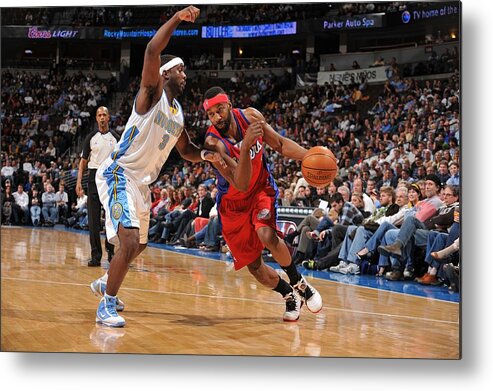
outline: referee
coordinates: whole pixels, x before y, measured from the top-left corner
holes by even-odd
[[[100,234],[101,228],[101,206],[95,181],[95,175],[98,168],[113,150],[119,139],[119,135],[115,132],[109,129],[109,123],[110,117],[108,109],[102,106],[97,109],[96,118],[98,129],[90,133],[86,138],[84,142],[79,165],[76,189],[78,196],[82,188],[82,176],[87,167],[89,170],[87,199],[89,232],[90,234],[91,256],[87,266],[101,266],[102,250]],[[111,261],[114,253],[114,246],[109,243],[106,238],[105,243],[105,247],[108,254],[108,261]]]

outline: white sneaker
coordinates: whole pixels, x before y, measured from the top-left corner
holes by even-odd
[[[299,319],[300,313],[301,304],[301,300],[293,290],[291,293],[287,294],[284,298],[286,302],[286,310],[283,316],[283,320],[287,322],[295,322]]]
[[[96,313],[96,323],[100,323],[107,326],[112,327],[125,327],[125,322],[124,318],[117,314],[116,308],[117,298],[113,296],[104,295],[104,296],[101,300]]]
[[[360,268],[358,265],[354,263],[350,263],[346,268],[341,269],[340,273],[345,274],[356,274],[354,275],[360,274]]]
[[[293,287],[301,297],[301,304],[305,303],[309,311],[313,313],[318,313],[322,309],[323,305],[322,297],[316,289],[312,286],[302,277],[300,281]]]
[[[340,262],[337,266],[333,266],[328,269],[332,272],[341,273],[343,272],[341,270],[346,268],[350,265],[344,261],[340,261]]]
[[[101,297],[103,297],[105,293],[106,287],[106,283],[105,279],[102,277],[95,280],[90,284],[90,288],[94,295]],[[122,301],[117,297],[116,298],[116,310],[120,312],[124,310],[125,306],[124,302]]]

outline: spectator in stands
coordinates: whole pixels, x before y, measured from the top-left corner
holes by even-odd
[[[12,194],[11,187],[10,183],[6,183],[4,192],[1,188],[0,198],[2,211],[2,224],[7,225],[12,225],[12,211],[15,200]]]
[[[184,211],[173,221],[173,224],[176,229],[171,245],[175,245],[180,243],[179,239],[182,239],[184,234],[190,235],[192,232],[192,223],[197,218],[208,219],[210,210],[214,207],[215,202],[208,193],[206,186],[201,183],[198,187],[198,203],[195,208],[191,208]]]
[[[458,204],[459,193],[457,187],[446,185],[446,192],[447,195],[445,205],[440,200],[439,208],[433,212],[434,207],[431,203],[433,197],[423,201],[424,207],[421,207],[415,216],[410,216],[405,219],[401,228],[395,237],[395,232],[389,231],[386,236],[395,238],[395,241],[387,240],[387,245],[382,245],[377,249],[380,253],[391,257],[392,265],[392,269],[388,279],[395,280],[401,279],[403,266],[410,272],[414,272],[414,266],[411,254],[415,246],[426,246],[426,238],[430,229],[445,229],[451,226],[453,222],[453,213]],[[427,195],[429,196],[433,191],[432,181],[439,184],[439,180],[436,176],[427,180]],[[427,219],[421,220],[424,215],[429,215]],[[419,236],[415,233],[421,229]]]
[[[383,186],[390,186],[394,188],[398,187],[397,186],[398,181],[397,177],[395,177],[393,170],[389,168],[386,168],[384,172],[382,179],[376,184],[376,188],[379,189]]]
[[[59,190],[55,195],[58,216],[60,223],[65,224],[68,217],[69,208],[69,204],[68,195],[65,191],[65,187],[64,183],[60,183],[59,186]]]
[[[29,194],[29,202],[31,219],[33,226],[37,227],[41,225],[41,208],[42,202],[41,195],[37,187],[33,186]]]
[[[282,202],[282,206],[294,206],[298,204],[294,198],[294,194],[292,190],[291,189],[288,189],[284,190],[284,197],[281,202]]]
[[[397,212],[398,208],[393,208],[390,213],[389,208],[394,203],[396,196],[393,187],[384,187],[381,189],[380,206],[373,213],[362,221],[363,226],[359,227],[359,224],[350,224],[347,228],[343,239],[338,246],[333,246],[332,249],[341,260],[337,266],[330,267],[330,271],[345,274],[359,274],[360,270],[360,259],[356,257],[356,252],[360,250],[364,245],[363,243],[371,237],[373,227],[386,220],[380,220],[387,216],[391,216]],[[319,269],[324,269],[328,267],[333,263],[331,253],[326,259],[322,259],[315,263],[315,265],[310,264],[306,265]],[[405,198],[403,193],[401,196],[407,200],[407,189]],[[357,241],[353,233],[358,236]],[[403,204],[405,200],[401,200]]]
[[[169,204],[170,203],[170,199],[168,196],[168,191],[164,188],[160,190],[159,194],[159,198],[156,199],[151,205],[151,218],[156,218],[161,210],[166,210],[166,208]]]
[[[9,182],[10,180],[10,183],[14,183],[14,176],[16,172],[16,168],[12,166],[12,163],[10,159],[6,159],[5,165],[2,165],[1,173],[2,181],[2,187],[8,179]]]
[[[71,209],[71,217],[68,219],[67,224],[69,226],[80,229],[88,229],[88,197],[85,193],[84,189],[82,187],[79,191],[76,203],[73,203]]]
[[[372,199],[368,194],[363,191],[363,180],[360,178],[356,178],[353,183],[353,192],[362,194],[363,199],[364,203],[364,209],[366,212],[373,213],[375,209],[375,204],[374,204]]]
[[[447,181],[446,184],[448,185],[459,186],[460,184],[459,164],[455,161],[451,161],[449,164],[450,177]]]
[[[46,191],[42,193],[42,211],[44,222],[43,226],[53,226],[57,223],[58,219],[58,211],[56,203],[56,195],[54,191],[54,187],[48,183],[46,187]]]
[[[343,198],[344,202],[345,202],[349,203],[351,198],[351,193],[348,187],[346,186],[339,186],[337,189],[337,193],[341,194],[341,195]]]
[[[18,190],[12,194],[15,201],[13,205],[13,211],[12,209],[15,224],[25,225],[30,223],[29,198],[28,193],[24,192],[23,185],[19,183]]]
[[[377,67],[384,66],[385,64],[384,58],[380,56],[380,57],[377,58],[372,65],[369,66],[371,67]]]
[[[459,250],[459,237],[460,229],[458,226],[458,221],[454,221],[457,225],[456,229],[451,228],[451,234],[435,231],[431,231],[428,235],[425,262],[429,265],[426,273],[421,277],[416,278],[417,282],[423,285],[439,285],[440,283],[438,277],[441,273],[445,278],[443,269],[446,265],[444,260]]]

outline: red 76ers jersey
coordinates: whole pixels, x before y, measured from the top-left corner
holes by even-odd
[[[250,158],[252,162],[252,175],[247,192],[241,192],[228,183],[226,179],[216,170],[218,177],[218,189],[221,198],[234,199],[243,199],[248,198],[254,193],[260,189],[264,188],[268,184],[274,187],[275,184],[271,176],[263,156],[263,140],[260,136],[254,145],[250,148]],[[232,114],[237,126],[238,132],[235,138],[237,140],[235,144],[229,139],[223,138],[214,126],[210,126],[206,134],[206,138],[210,136],[219,139],[224,145],[229,156],[239,162],[241,145],[247,129],[250,123],[246,117],[240,109],[233,109]]]

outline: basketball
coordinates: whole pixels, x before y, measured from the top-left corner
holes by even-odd
[[[320,146],[312,147],[303,158],[301,167],[303,176],[310,185],[316,187],[323,187],[329,185],[338,173],[337,160],[333,153],[328,148]]]

